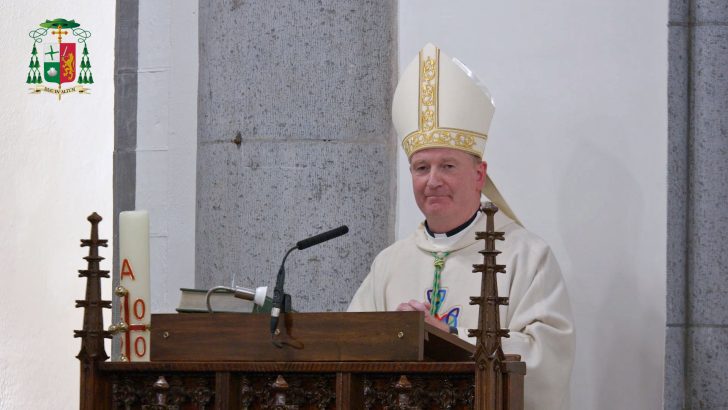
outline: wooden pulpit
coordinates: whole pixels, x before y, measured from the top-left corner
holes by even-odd
[[[482,295],[471,298],[471,303],[480,305],[480,326],[469,333],[478,340],[475,346],[425,323],[423,312],[327,313],[282,313],[275,334],[270,335],[270,315],[246,313],[188,313],[151,315],[150,362],[108,362],[102,341],[112,335],[103,329],[100,309],[110,307],[110,302],[100,300],[100,277],[108,277],[108,272],[99,270],[98,246],[105,246],[105,241],[98,239],[97,225],[101,219],[96,213],[88,218],[92,225],[91,239],[82,240],[82,246],[89,246],[88,268],[79,272],[87,279],[87,299],[76,304],[85,309],[83,330],[75,332],[83,341],[78,357],[81,362],[81,409],[145,409],[149,410],[200,409],[459,409],[523,410],[523,383],[526,367],[518,356],[503,355],[499,339],[508,332],[498,327],[498,306],[507,303],[507,298],[498,297],[494,276],[504,268],[495,264],[494,242],[500,235],[492,229],[493,208],[487,208],[488,230],[478,235],[485,240],[483,265],[474,265],[474,271],[483,273]]]

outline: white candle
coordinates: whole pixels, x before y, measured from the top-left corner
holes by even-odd
[[[149,216],[147,211],[126,211],[119,214],[119,222],[120,286],[128,290],[126,296],[121,298],[121,320],[129,326],[129,331],[121,334],[121,352],[130,361],[149,361],[150,339],[148,328],[151,315],[149,245]]]

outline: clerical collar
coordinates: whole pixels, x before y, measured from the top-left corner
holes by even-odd
[[[428,225],[427,221],[424,222],[425,230],[430,237],[435,238],[449,238],[454,236],[463,231],[467,228],[474,222],[477,217],[479,213],[479,208],[471,218],[459,226],[447,232],[443,233],[435,233],[431,231]]]

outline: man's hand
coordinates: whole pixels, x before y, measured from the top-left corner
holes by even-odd
[[[449,332],[450,328],[447,324],[439,320],[430,314],[430,303],[424,302],[420,302],[415,300],[411,300],[406,303],[402,303],[397,306],[397,311],[423,311],[425,314],[425,322],[436,327],[441,330],[445,332]]]

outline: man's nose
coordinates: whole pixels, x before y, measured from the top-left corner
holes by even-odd
[[[430,171],[428,175],[427,184],[428,188],[436,188],[440,186],[441,184],[441,178],[438,171],[433,167]]]

